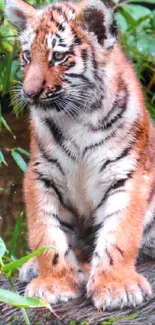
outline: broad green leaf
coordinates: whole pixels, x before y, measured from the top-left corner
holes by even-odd
[[[13,149],[21,153],[22,154],[27,155],[25,156],[30,157],[30,153],[24,149],[19,147],[16,147],[18,148]]]
[[[50,305],[46,302],[42,300],[35,298],[28,297],[19,295],[18,293],[12,292],[8,290],[2,289],[0,289],[0,301],[13,306],[21,308],[34,308],[45,307],[51,310],[51,309]]]
[[[22,224],[24,215],[23,212],[21,212],[18,217],[13,233],[10,246],[9,251],[9,256],[11,256],[16,246],[18,238],[19,237]]]
[[[131,18],[136,21],[137,20],[138,20],[143,17],[147,15],[150,15],[151,14],[151,10],[145,7],[140,5],[131,4],[127,5],[126,5],[122,7],[125,12],[127,12],[130,16],[130,20]]]
[[[5,253],[6,249],[6,246],[4,242],[0,236],[0,258],[2,258]]]
[[[23,172],[25,172],[27,168],[27,164],[26,163],[22,157],[16,150],[12,150],[11,154],[13,158],[19,167]]]
[[[0,151],[0,166],[2,162],[3,163],[7,166],[8,166],[8,165],[1,150]]]
[[[28,254],[28,255],[21,258],[15,261],[14,261],[2,266],[1,270],[6,273],[12,271],[10,272],[14,271],[19,268],[26,262],[32,258],[42,253],[47,249],[56,249],[53,246],[49,245],[44,247],[43,247],[37,250],[32,253]]]
[[[1,116],[1,122],[8,131],[12,134],[15,139],[16,139],[16,137],[7,123],[3,116]]]
[[[154,58],[153,57],[155,58],[155,37],[150,35],[145,34],[141,34],[137,42],[137,48],[139,51],[140,52],[147,56]]]

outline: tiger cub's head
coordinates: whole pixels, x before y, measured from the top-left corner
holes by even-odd
[[[24,76],[23,86],[20,92],[22,100],[30,104],[37,104],[38,107],[73,113],[77,113],[85,109],[91,108],[102,96],[102,77],[103,73],[102,69],[109,54],[114,48],[116,41],[116,29],[112,10],[99,0],[87,0],[80,3],[64,2],[56,2],[40,9],[36,9],[27,3],[20,0],[6,0],[5,12],[10,21],[19,31],[22,50],[20,58]]]

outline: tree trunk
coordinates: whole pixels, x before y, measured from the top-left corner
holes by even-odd
[[[85,298],[85,297],[78,299],[65,303],[60,304],[53,307],[54,312],[59,316],[57,317],[46,309],[43,308],[39,309],[31,309],[27,310],[31,325],[44,325],[42,324],[51,325],[73,325],[77,324],[86,325],[86,324],[93,325],[112,325],[110,324],[118,325],[122,324],[127,325],[155,325],[155,263],[150,262],[142,265],[138,267],[140,273],[144,274],[151,284],[152,286],[153,294],[150,300],[145,302],[144,304],[139,307],[135,309],[128,309],[120,311],[109,312],[105,312],[97,311],[93,306],[90,301]],[[0,303],[0,325],[5,325],[9,324],[14,325],[21,325],[25,324],[22,314],[20,310],[14,307],[12,307],[3,303]],[[14,283],[19,293],[23,295],[25,285],[21,283],[17,280],[15,280]],[[4,279],[0,279],[0,288],[10,289],[9,283]]]

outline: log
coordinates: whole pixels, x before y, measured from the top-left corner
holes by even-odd
[[[45,309],[46,308],[32,309],[27,310],[31,325],[44,325],[42,324],[51,325],[76,325],[81,323],[81,325],[112,325],[110,324],[119,325],[155,325],[155,262],[148,262],[143,264],[138,267],[138,271],[142,274],[148,279],[152,286],[153,295],[152,295],[151,299],[145,302],[139,307],[135,309],[128,309],[110,312],[97,311],[89,300],[84,296],[75,300],[53,306],[53,309],[57,316]],[[14,325],[24,325],[25,323],[20,309],[7,305],[3,303],[0,303],[0,325],[5,325],[9,324]],[[18,292],[23,295],[25,287],[25,284],[21,283],[17,280],[14,280],[14,283]],[[10,285],[6,279],[0,278],[0,288],[10,289]]]

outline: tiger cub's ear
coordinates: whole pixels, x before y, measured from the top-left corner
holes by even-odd
[[[112,8],[110,6],[106,5],[100,0],[85,0],[81,2],[77,16],[77,19],[82,19],[85,25],[87,30],[92,33],[96,36],[97,42],[103,46],[103,48],[107,49],[113,46],[117,40],[117,31],[116,22],[115,22]]]
[[[25,2],[21,0],[6,0],[5,3],[5,13],[9,21],[16,27],[20,30],[22,30],[26,28],[27,22],[30,19],[34,17],[36,11],[32,6]]]

